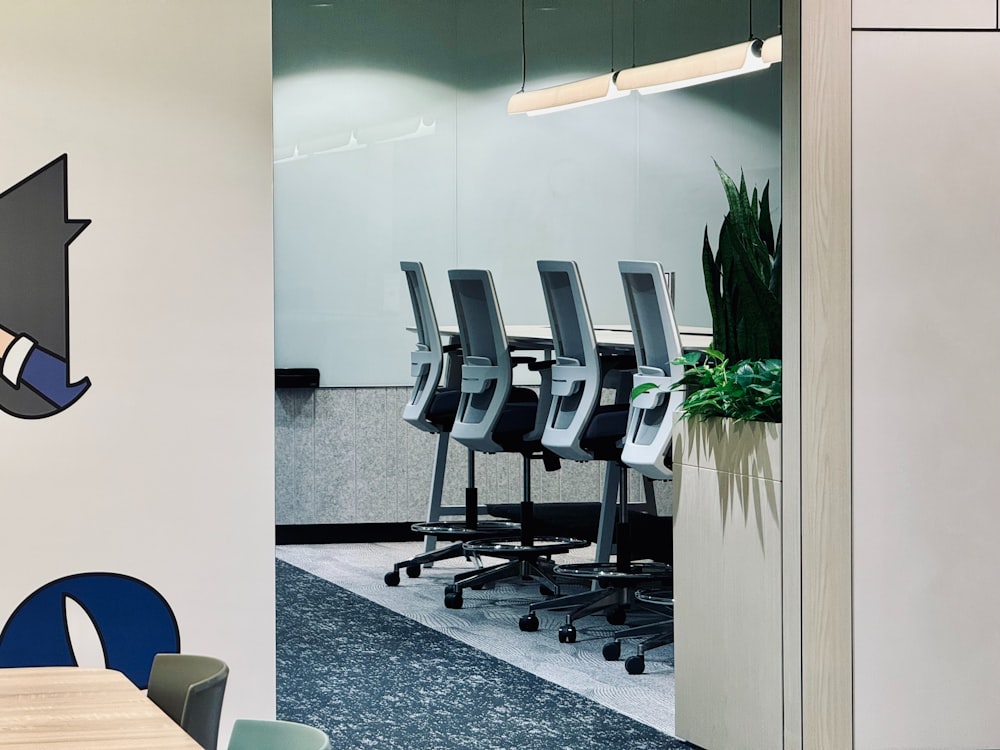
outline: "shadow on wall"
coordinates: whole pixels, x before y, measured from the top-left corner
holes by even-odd
[[[691,468],[715,472],[724,534],[733,511],[741,512],[744,525],[749,525],[752,512],[760,547],[764,550],[764,514],[769,515],[773,523],[779,523],[779,513],[781,470],[781,427],[779,423],[759,422],[744,422],[727,419],[710,419],[702,421],[688,420],[680,430],[675,429],[675,462]],[[678,497],[685,497],[681,488],[684,474],[681,470],[677,487]]]

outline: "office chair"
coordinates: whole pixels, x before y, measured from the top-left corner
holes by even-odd
[[[417,338],[416,348],[411,352],[411,372],[414,382],[410,397],[403,411],[403,419],[418,429],[437,435],[437,441],[426,522],[414,524],[410,529],[425,536],[425,551],[415,557],[395,563],[392,571],[385,574],[384,581],[389,587],[400,584],[399,570],[404,568],[408,577],[418,577],[423,566],[429,566],[438,561],[465,555],[462,542],[477,538],[517,533],[518,524],[505,521],[479,520],[479,514],[486,509],[479,507],[475,476],[474,450],[467,450],[467,481],[464,506],[443,506],[442,502],[449,438],[459,401],[460,392],[457,387],[440,386],[444,369],[444,353],[455,353],[459,346],[453,344],[443,347],[435,313],[422,263],[403,261],[400,266],[405,275],[414,315]],[[464,513],[464,521],[444,521],[442,517]],[[436,548],[437,539],[453,542],[448,546]]]
[[[675,411],[684,399],[683,389],[671,390],[683,375],[683,365],[675,364],[682,350],[666,277],[660,264],[655,262],[620,261],[619,266],[633,335],[637,366],[633,381],[633,394],[628,425],[622,452],[622,462],[644,476],[657,481],[672,477],[672,431]],[[614,640],[603,647],[604,659],[615,660],[620,656],[622,639],[637,637],[642,638],[636,655],[626,660],[625,669],[631,674],[638,674],[645,670],[645,652],[673,641],[673,607],[672,590],[663,586],[636,591],[636,600],[663,614],[659,621],[619,632]]]
[[[573,261],[537,261],[538,268],[551,329],[556,360],[551,369],[552,399],[541,440],[542,445],[562,458],[579,461],[601,460],[607,462],[602,517],[604,528],[614,522],[616,506],[618,510],[616,527],[617,553],[615,562],[599,562],[556,566],[554,573],[591,584],[594,590],[530,604],[528,614],[520,617],[519,626],[522,631],[536,631],[539,625],[537,610],[571,608],[558,632],[560,642],[574,642],[576,638],[575,620],[594,613],[607,612],[609,623],[624,623],[631,592],[636,586],[669,583],[672,569],[664,562],[633,563],[630,543],[627,474],[621,463],[621,442],[625,435],[629,411],[629,403],[601,404],[603,381],[610,370],[619,372],[619,384],[626,382],[625,371],[635,369],[634,356],[600,356],[578,268]]]
[[[237,719],[234,724],[227,750],[330,750],[331,746],[327,734],[315,727],[295,722],[272,720]]]
[[[155,703],[197,742],[206,750],[216,750],[221,711],[229,670],[224,662],[214,657],[185,654],[162,654],[154,655],[149,678],[147,697]]]
[[[461,374],[461,398],[452,431],[452,438],[473,450],[488,453],[510,452],[522,455],[523,479],[520,535],[516,538],[485,539],[466,542],[463,549],[475,556],[498,557],[507,561],[483,569],[458,574],[445,591],[445,606],[453,609],[462,607],[464,588],[477,588],[508,578],[540,580],[547,591],[558,592],[559,588],[552,577],[551,555],[588,546],[589,541],[559,536],[535,537],[533,530],[531,490],[531,460],[541,458],[547,471],[559,468],[559,458],[543,447],[540,439],[550,398],[549,362],[539,363],[528,357],[512,358],[491,274],[485,270],[451,270],[449,278],[457,316],[463,359]],[[513,368],[515,364],[526,364],[543,377],[538,395],[531,389],[513,387]]]
[[[684,398],[684,390],[670,390],[683,376],[683,365],[674,363],[683,353],[666,277],[659,263],[642,261],[619,261],[619,267],[633,334],[637,366],[633,381],[634,389],[644,389],[632,401],[621,461],[641,474],[655,480],[666,480],[672,478],[672,431],[674,414]]]

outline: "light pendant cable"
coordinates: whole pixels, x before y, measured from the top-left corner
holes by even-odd
[[[768,68],[773,60],[765,59],[762,54],[764,43],[752,34],[752,0],[749,4],[751,21],[750,39],[745,42],[680,58],[619,71],[616,80],[617,87],[624,91],[637,90],[642,94],[651,94],[699,85]],[[776,37],[778,58],[780,59],[780,37]]]
[[[606,101],[628,95],[629,92],[620,92],[614,84],[614,71],[601,75],[548,88],[525,92],[524,88],[526,77],[525,14],[525,4],[522,0],[522,89],[510,98],[507,109],[508,114],[526,114],[530,116],[552,113]],[[611,5],[612,19],[612,69],[613,65],[614,6],[612,1]]]

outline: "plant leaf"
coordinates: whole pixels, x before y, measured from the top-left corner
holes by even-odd
[[[634,401],[639,396],[643,395],[643,394],[653,390],[657,390],[659,386],[653,383],[642,383],[632,389],[630,396],[630,401]]]

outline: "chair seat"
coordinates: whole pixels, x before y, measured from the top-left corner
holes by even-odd
[[[525,450],[534,450],[541,446],[539,441],[525,441],[523,437],[534,429],[538,404],[538,395],[529,389],[521,388],[514,388],[511,392],[511,396],[501,412],[493,433],[493,440],[506,451],[517,452]]]
[[[435,393],[426,413],[426,420],[443,432],[450,432],[452,428],[456,415],[461,394],[460,390],[439,388]]]
[[[593,453],[596,460],[617,461],[621,455],[621,443],[626,433],[629,408],[628,404],[597,405],[580,441],[580,445],[583,449]]]

